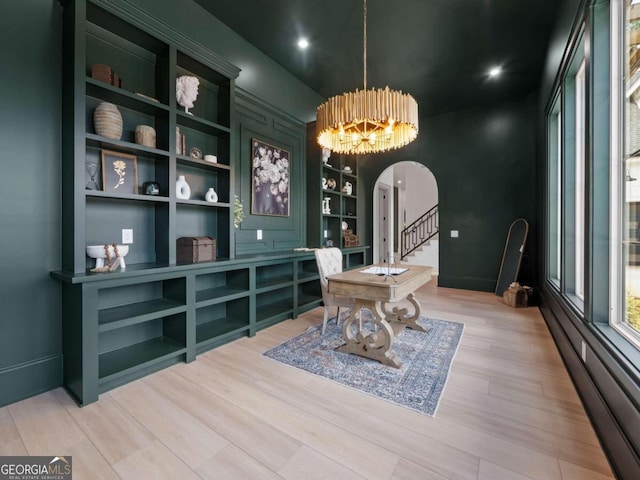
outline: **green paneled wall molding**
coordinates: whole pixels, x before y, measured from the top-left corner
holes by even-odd
[[[306,215],[307,193],[305,185],[306,171],[306,125],[274,106],[241,89],[236,90],[236,109],[238,140],[235,153],[237,168],[235,189],[244,206],[245,219],[235,231],[236,252],[238,255],[263,253],[271,251],[290,251],[294,248],[306,246]],[[280,217],[251,214],[251,191],[253,183],[252,138],[288,151],[290,155],[289,182],[290,190],[289,217]],[[257,240],[257,230],[262,230],[262,240]]]

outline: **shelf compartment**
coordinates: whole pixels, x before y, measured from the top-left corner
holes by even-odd
[[[342,155],[341,158],[341,171],[344,176],[348,176],[356,178],[357,172],[357,156],[353,155]],[[344,168],[348,166],[351,170],[351,172],[347,172]]]
[[[176,117],[177,124],[182,127],[208,134],[215,135],[224,135],[230,133],[230,128],[215,122],[207,120],[195,115],[190,115],[182,111],[178,111]]]
[[[249,268],[237,270],[229,270],[215,273],[200,275],[196,276],[196,302],[198,307],[208,304],[219,303],[225,301],[228,297],[241,294],[249,294]]]
[[[249,298],[247,297],[196,309],[196,344],[201,344],[212,340],[223,335],[235,333],[249,329]]]
[[[116,328],[146,321],[162,316],[172,315],[185,309],[186,299],[186,282],[184,278],[179,278],[152,282],[148,282],[118,287],[100,289],[98,293],[98,315],[99,331],[106,331]]]
[[[327,188],[328,189],[322,189],[322,197],[329,196],[331,199],[330,203],[331,202],[335,202],[339,201],[340,193],[340,192],[336,190],[332,190]],[[333,208],[333,205],[330,206]]]
[[[256,295],[256,319],[257,323],[268,323],[283,319],[290,317],[293,311],[293,287],[291,286]]]
[[[168,152],[169,148],[169,136],[168,132],[169,118],[169,110],[160,110],[150,113],[139,110],[135,110],[116,103],[119,112],[122,118],[123,127],[122,134],[120,139],[111,139],[115,142],[122,142],[124,145],[138,147],[142,152],[146,149],[153,151],[158,150],[162,152]],[[86,115],[85,119],[86,125],[86,130],[88,138],[103,138],[106,140],[111,140],[106,137],[102,137],[96,133],[93,117],[95,110],[101,102],[101,98],[86,96]],[[139,125],[147,125],[153,127],[156,132],[156,148],[146,147],[135,143],[135,128]],[[95,135],[95,137],[89,137],[89,135]]]
[[[348,196],[344,195],[342,199],[342,208],[341,210],[344,216],[353,217],[357,216],[357,201],[356,197],[352,196]]]
[[[359,252],[345,252],[344,256],[346,263],[344,267],[346,269],[353,269],[365,266],[365,252],[361,251]]]
[[[339,176],[341,172],[340,168],[335,167],[332,163],[329,164],[332,166],[328,166],[323,164],[322,169],[323,167],[323,177],[325,172],[335,174],[339,179]],[[331,158],[329,160],[331,163]]]
[[[171,357],[186,353],[186,312],[174,315],[160,318],[101,333],[99,337],[99,377],[101,381],[119,374],[123,374],[132,369],[141,369],[148,366],[152,362],[159,362]]]
[[[144,155],[159,160],[167,160],[170,155],[168,151],[156,149],[133,143],[111,139],[92,133],[86,133],[86,143],[88,147],[92,147],[98,149],[116,150],[125,153],[136,155]]]
[[[297,308],[305,308],[310,306],[313,304],[319,304],[322,299],[322,294],[319,280],[311,282],[306,282],[299,285],[298,289]]]
[[[230,205],[213,204],[202,201],[181,201],[176,203],[176,236],[174,242],[181,237],[197,237],[208,236],[216,239],[216,259],[229,258],[230,252],[229,240],[231,224],[231,212]]]
[[[139,195],[116,197],[112,195],[104,196],[97,194],[86,196],[85,245],[121,244],[122,228],[134,229],[135,243],[129,245],[129,251],[125,259],[127,265],[143,263],[168,263],[168,236],[169,206],[168,200],[162,201],[157,197],[152,201],[146,197]],[[94,260],[86,256],[86,268],[91,268],[95,266]],[[122,208],[124,202],[127,208]],[[105,219],[111,220],[106,223]]]
[[[169,338],[163,337],[159,337],[141,343],[103,354],[99,356],[99,375],[100,383],[105,383],[114,381],[116,376],[123,375],[129,371],[143,369],[153,363],[160,363],[172,357],[180,356],[185,354],[186,348],[179,343]]]
[[[163,104],[168,105],[170,88],[168,71],[169,46],[161,41],[114,15],[105,11],[87,1],[86,58],[86,67],[88,76],[92,64],[108,64],[122,80],[122,88],[132,92],[139,92],[157,100]]]
[[[138,151],[136,158],[136,175],[137,179],[136,188],[136,193],[119,193],[114,190],[103,191],[103,175],[102,152],[99,148],[87,147],[85,155],[85,168],[84,173],[86,186],[90,180],[90,176],[87,168],[87,164],[92,162],[97,164],[97,172],[94,178],[99,190],[85,190],[85,194],[107,197],[135,200],[148,201],[168,201],[169,193],[168,175],[169,165],[169,158],[165,156],[154,156],[142,151]],[[152,196],[148,196],[142,195],[143,191],[143,184],[148,181],[154,181],[158,183],[160,187],[160,195]]]
[[[205,195],[209,188],[214,188],[218,196],[218,200],[217,205],[230,207],[230,171],[225,169],[206,169],[190,164],[177,164],[176,176],[180,175],[184,175],[191,191],[190,201],[200,201],[205,202]]]
[[[99,332],[103,332],[146,321],[160,315],[169,315],[183,312],[186,308],[183,304],[177,301],[168,299],[157,299],[130,305],[126,305],[103,310],[99,312]]]
[[[126,108],[137,110],[149,115],[154,115],[163,114],[168,115],[169,111],[169,107],[164,104],[146,97],[105,83],[87,76],[86,83],[86,95],[108,102],[120,105]]]
[[[302,260],[298,262],[298,281],[305,281],[317,279],[319,278],[317,263],[315,258],[308,260]]]
[[[338,215],[322,215],[322,228],[323,232],[324,244],[327,245],[327,240],[333,241],[333,246],[337,247],[341,246],[342,237],[341,220],[342,217]],[[324,235],[324,231],[326,231],[326,238]]]
[[[181,164],[189,163],[200,166],[209,165],[213,167],[220,165],[226,165],[229,169],[230,157],[230,133],[226,131],[221,131],[214,125],[206,125],[202,123],[194,123],[193,117],[185,117],[177,116],[177,129],[176,133],[180,133],[183,137],[181,142],[184,142],[184,153],[178,151],[177,154]],[[197,160],[193,162],[189,162],[191,155],[191,149],[197,147],[202,153],[203,157],[209,154],[216,155],[217,159],[217,163],[204,162],[204,160]]]
[[[198,159],[186,156],[181,155],[177,155],[176,158],[178,164],[193,166],[203,169],[224,170],[230,171],[231,167],[228,165],[221,163],[213,163]]]
[[[194,107],[190,111],[194,116],[219,125],[223,128],[229,128],[230,111],[229,110],[231,95],[230,82],[229,78],[221,74],[181,51],[178,49],[176,72],[178,76],[183,75],[195,76],[200,80],[198,97],[194,103]],[[178,122],[182,124],[182,119]]]
[[[269,288],[293,282],[293,262],[288,262],[284,263],[265,265],[256,267],[256,288],[259,289]]]

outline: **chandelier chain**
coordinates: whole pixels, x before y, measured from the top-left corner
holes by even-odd
[[[364,31],[363,40],[363,61],[364,83],[364,92],[367,88],[367,0],[364,0],[363,31]]]

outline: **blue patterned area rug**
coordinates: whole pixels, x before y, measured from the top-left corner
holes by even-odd
[[[334,350],[345,343],[342,336],[342,324],[336,326],[335,317],[328,323],[325,335],[321,335],[321,325],[311,327],[303,333],[263,353],[263,355],[282,363],[296,367],[372,395],[431,416],[435,414],[448,377],[450,367],[456,353],[463,331],[464,325],[460,323],[420,317],[418,323],[427,329],[426,333],[404,328],[394,340],[392,348],[402,363],[402,367],[398,369],[383,365],[379,362],[351,354],[338,352]]]

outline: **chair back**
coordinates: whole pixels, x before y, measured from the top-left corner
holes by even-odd
[[[342,272],[342,251],[338,248],[333,247],[331,248],[324,248],[315,250],[315,256],[320,279],[323,298],[328,292],[328,285],[327,276]]]

